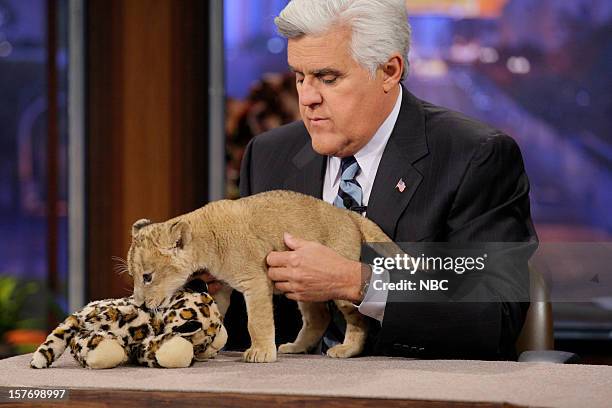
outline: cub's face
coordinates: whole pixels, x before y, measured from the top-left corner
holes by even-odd
[[[132,228],[132,243],[127,255],[128,271],[134,282],[134,299],[139,304],[144,303],[147,307],[154,308],[159,306],[165,298],[172,296],[176,290],[185,284],[196,268],[191,259],[191,252],[190,248],[191,238],[190,226],[184,221],[154,224],[150,221],[142,219],[136,222]]]

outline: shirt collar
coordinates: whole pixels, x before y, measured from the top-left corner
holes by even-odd
[[[393,109],[368,143],[354,155],[358,163],[362,173],[369,179],[376,173],[377,165],[387,143],[390,137],[399,115],[402,99],[402,90],[400,85],[400,89],[399,94]],[[328,159],[329,173],[334,181],[339,177],[341,159],[337,157],[331,156]]]

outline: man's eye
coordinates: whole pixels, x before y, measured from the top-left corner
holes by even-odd
[[[335,83],[337,79],[337,77],[334,77],[330,78],[322,78],[321,81],[325,84],[329,85]]]
[[[299,84],[303,83],[304,79],[302,78],[296,78],[296,82]]]

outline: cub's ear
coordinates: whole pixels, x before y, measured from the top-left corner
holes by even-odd
[[[179,249],[183,249],[185,245],[189,244],[192,238],[190,225],[184,221],[177,221],[170,225],[169,234],[171,240],[175,247]]]
[[[136,236],[140,229],[148,225],[152,224],[152,221],[148,219],[140,219],[133,224],[132,229],[132,237]]]

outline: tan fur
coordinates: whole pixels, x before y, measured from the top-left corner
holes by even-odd
[[[267,278],[265,257],[272,251],[286,251],[282,233],[287,232],[297,237],[322,243],[348,259],[359,260],[362,242],[392,242],[378,226],[371,221],[355,213],[303,194],[280,190],[257,194],[243,199],[216,201],[190,213],[159,223],[142,220],[136,221],[132,230],[133,240],[128,255],[128,269],[134,280],[134,295],[137,300],[144,301],[148,307],[154,307],[184,284],[193,272],[205,269],[233,288],[244,294],[248,316],[248,328],[252,343],[244,355],[244,360],[251,362],[268,362],[276,360],[275,334],[272,307],[273,283]],[[279,352],[302,353],[315,346],[322,336],[330,319],[325,304],[298,302],[303,316],[303,326],[295,342],[280,346]],[[329,350],[328,355],[335,357],[352,357],[362,352],[367,329],[363,318],[349,301],[337,300],[336,304],[347,320],[347,328],[344,343]],[[229,302],[230,289],[221,291],[215,298],[224,314]],[[148,284],[143,281],[143,274],[151,274],[152,279]]]

